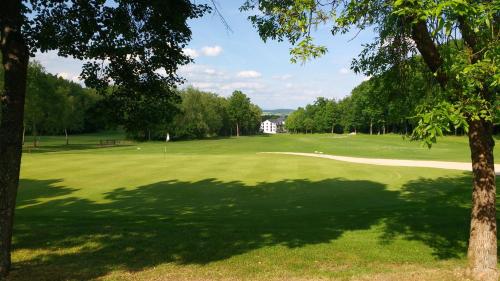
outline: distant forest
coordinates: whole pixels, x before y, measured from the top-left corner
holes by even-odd
[[[446,120],[445,116],[456,109],[438,102],[442,94],[442,89],[432,81],[431,74],[425,68],[419,57],[414,57],[407,66],[406,73],[402,73],[401,70],[391,69],[387,70],[381,75],[374,76],[363,82],[352,90],[351,94],[341,100],[329,99],[320,97],[312,104],[299,108],[288,116],[285,126],[288,131],[292,133],[341,133],[360,132],[370,134],[381,134],[390,133],[411,134],[421,118],[431,108],[439,109],[425,118],[434,118],[438,120]],[[464,134],[463,129],[456,129],[460,125],[448,121],[442,134]],[[495,132],[499,133],[500,110],[496,110],[495,127]],[[500,108],[500,97],[497,96],[497,108]]]

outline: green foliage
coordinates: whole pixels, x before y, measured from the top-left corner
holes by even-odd
[[[242,132],[249,134],[257,133],[259,131],[262,113],[261,109],[251,103],[249,98],[242,92],[237,90],[228,98],[228,105],[227,109],[228,115],[232,123],[235,130],[238,129]]]
[[[392,132],[405,134],[419,122],[414,118],[422,107],[427,109],[426,105],[432,105],[439,97],[439,88],[430,86],[426,83],[427,79],[421,69],[421,62],[416,60],[414,65],[408,70],[411,74],[409,79],[396,80],[398,76],[394,69],[388,70],[384,74],[372,77],[367,81],[363,82],[352,90],[351,95],[339,101],[331,100],[320,97],[313,103],[292,113],[287,119],[286,126],[289,132],[305,132],[304,120],[309,117],[314,121],[313,132],[337,132],[335,133],[358,131],[367,133],[372,132],[379,133]]]
[[[468,132],[468,126],[467,119],[461,110],[461,107],[445,102],[440,102],[440,103],[431,107],[420,106],[419,112],[416,116],[418,123],[413,132],[411,138],[415,140],[422,140],[424,145],[430,148],[433,144],[437,142],[437,137],[443,136],[445,132],[450,132],[450,128],[460,129],[461,128]]]
[[[48,73],[45,70],[38,62],[34,62],[29,65],[24,119],[26,128],[28,133],[36,134],[40,133],[49,134],[61,134],[65,131],[73,133],[89,132],[101,127],[99,124],[94,124],[87,119],[92,114],[88,111],[97,103],[102,99],[93,91],[83,87],[79,84],[62,79]]]
[[[187,23],[189,19],[197,18],[210,11],[209,6],[196,4],[188,0],[148,1],[129,0],[119,1],[77,1],[36,0],[32,1],[19,1],[20,14],[14,16],[24,39],[31,54],[55,50],[59,56],[70,57],[85,61],[81,75],[87,87],[94,89],[105,97],[103,108],[109,110],[115,122],[125,126],[128,131],[135,135],[145,135],[144,131],[150,131],[153,119],[168,121],[175,113],[176,94],[173,88],[183,80],[176,73],[178,66],[189,63],[191,59],[181,51],[191,39],[191,32]],[[75,108],[77,101],[71,98],[66,100],[65,111],[54,112],[51,117],[62,114],[57,118],[67,120],[74,116],[70,109]],[[34,122],[48,112],[40,107],[28,104],[30,123]],[[27,85],[34,91],[40,90],[43,95],[42,85]],[[0,19],[0,28],[8,19],[2,15]],[[59,89],[60,94],[68,93],[68,89]],[[81,121],[78,126],[69,120],[74,129],[81,126]]]
[[[303,132],[304,130],[304,121],[306,116],[304,108],[299,107],[299,108],[291,113],[287,118],[285,123],[285,127],[288,131],[292,133]]]
[[[190,87],[180,92],[180,94],[182,101],[179,107],[179,114],[177,114],[171,126],[173,135],[180,138],[202,138],[216,136],[224,132],[225,128],[229,123],[226,112],[227,108],[227,103],[225,99],[216,95],[217,94],[203,92],[194,88]]]
[[[236,91],[231,97],[227,98],[221,97],[214,93],[204,92],[189,86],[188,88],[178,91],[179,100],[174,103],[168,101],[166,106],[175,106],[175,109],[161,110],[156,111],[163,114],[163,117],[156,114],[152,115],[149,119],[144,116],[140,118],[133,118],[143,121],[138,127],[134,128],[125,127],[130,135],[138,139],[164,139],[167,133],[174,138],[181,139],[199,139],[220,136],[229,136],[236,133],[235,123],[239,122],[240,131],[245,134],[254,134],[258,133],[260,126],[262,112],[259,107],[251,103],[249,98],[240,91]],[[158,103],[145,107],[147,112],[154,111],[160,105]],[[175,112],[175,115],[171,117],[171,112]],[[149,124],[145,123],[148,119]]]
[[[330,16],[319,7],[317,2],[313,0],[294,0],[293,4],[289,1],[270,1],[246,1],[240,10],[251,10],[257,8],[263,12],[269,17],[251,16],[249,18],[255,26],[259,27],[259,33],[264,40],[270,39],[276,39],[280,41],[286,39],[296,46],[290,50],[292,56],[291,61],[295,63],[299,61],[304,62],[311,58],[316,58],[324,55],[327,51],[326,47],[313,44],[314,40],[311,34],[318,26],[326,22]]]
[[[367,75],[392,77],[395,86],[402,80],[410,81],[416,77],[421,84],[413,83],[397,91],[413,91],[406,100],[409,109],[415,108],[422,100],[438,106],[422,106],[427,112],[420,111],[416,116],[421,119],[413,138],[422,138],[426,144],[433,143],[441,131],[449,131],[449,124],[454,126],[458,119],[451,119],[446,122],[442,118],[458,118],[461,130],[467,129],[464,124],[476,120],[491,122],[499,115],[498,97],[500,86],[500,1],[433,0],[353,1],[292,0],[288,1],[268,0],[247,0],[241,9],[248,11],[259,10],[258,14],[250,16],[250,20],[259,31],[260,36],[265,40],[269,39],[288,40],[292,45],[292,61],[299,57],[302,61],[322,55],[327,50],[315,45],[310,32],[322,24],[330,26],[333,35],[346,33],[354,28],[360,30],[372,28],[378,33],[373,42],[365,45],[358,58],[352,61],[352,68],[357,72],[363,72]],[[360,114],[370,119],[381,119],[385,121],[400,116],[408,116],[411,112],[400,112],[399,107],[389,103],[383,103],[379,106],[371,107],[376,103],[351,100],[353,107],[360,106],[364,109],[350,119],[349,123],[354,126]],[[415,62],[420,60],[425,63],[426,68],[414,75]],[[431,99],[427,98],[430,90],[436,93]],[[422,89],[421,85],[430,85],[426,89]],[[398,92],[391,86],[391,92]],[[436,89],[436,84],[440,84],[440,89]],[[422,58],[415,55],[420,52]],[[460,112],[455,114],[447,114],[450,112]],[[374,92],[383,93],[379,89]],[[379,101],[387,101],[384,97]],[[462,117],[467,119],[463,123]]]
[[[310,59],[314,59],[319,57],[323,55],[327,52],[327,48],[323,46],[317,46],[311,43],[314,39],[308,35],[306,38],[297,44],[297,47],[290,49],[290,53],[292,57],[291,60],[292,63],[296,63],[299,61],[303,63]]]
[[[38,51],[57,50],[59,55],[74,57],[78,59],[91,59],[85,64],[82,76],[91,87],[104,90],[112,79],[115,85],[125,85],[136,90],[145,86],[154,86],[158,84],[171,85],[179,80],[175,73],[179,64],[189,63],[190,58],[181,51],[191,38],[191,32],[187,24],[188,19],[200,17],[209,10],[208,6],[194,4],[187,0],[155,1],[147,1],[127,0],[114,2],[98,1],[73,2],[61,1],[37,1],[23,3],[31,15],[24,20],[24,34],[32,53]],[[164,76],[157,73],[160,69],[164,70]]]

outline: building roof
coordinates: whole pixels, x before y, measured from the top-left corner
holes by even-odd
[[[286,117],[282,116],[281,117],[274,119],[269,120],[270,122],[280,125],[284,123],[285,119],[285,118]]]

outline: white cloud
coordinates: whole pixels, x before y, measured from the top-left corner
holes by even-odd
[[[61,73],[57,73],[56,76],[63,79],[72,81],[78,83],[82,82],[82,81],[78,75],[74,75],[66,72],[59,72]]]
[[[215,88],[216,88],[217,85],[215,83],[207,82],[194,82],[196,83],[192,83],[192,86],[196,88],[198,88],[204,90],[211,90]]]
[[[212,47],[210,46],[206,46],[201,49],[202,54],[206,56],[218,56],[223,50],[223,48],[217,45]]]
[[[196,58],[199,57],[199,52],[194,49],[189,48],[185,48],[184,50],[183,48],[183,53],[188,56],[192,58]]]
[[[285,81],[283,80],[288,80],[292,78],[292,75],[288,74],[283,74],[285,75],[276,75],[272,77],[274,79],[281,80]]]
[[[69,74],[65,72],[60,72],[62,73],[58,73],[56,76],[60,78],[67,79],[68,79],[69,75]]]
[[[208,66],[207,65],[190,64],[184,65],[179,67],[178,74],[183,77],[188,79],[191,82],[205,81],[204,82],[210,81],[214,81],[214,79],[218,79],[227,76],[224,72]]]
[[[293,108],[311,103],[320,96],[339,99],[349,93],[330,86],[352,80],[357,84],[363,80],[364,76],[357,76],[350,70],[347,75],[338,75],[331,80],[331,76],[308,78],[301,77],[300,75],[293,73],[293,75],[275,74],[280,76],[269,76],[260,74],[260,77],[252,78],[244,78],[250,76],[256,76],[255,74],[251,75],[245,74],[242,78],[238,71],[233,72],[229,66],[227,69],[223,67],[209,64],[189,64],[180,67],[178,74],[186,79],[186,83],[180,86],[184,88],[190,85],[204,91],[216,93],[227,98],[234,90],[241,90],[251,98],[252,102],[257,104],[263,108],[268,109],[283,107],[286,108]],[[245,69],[246,73],[257,70]],[[335,72],[338,72],[342,66],[339,66]]]
[[[245,71],[241,71],[237,73],[237,77],[242,78],[257,78],[262,76],[262,74],[256,71],[252,70],[249,70]]]
[[[204,70],[204,74],[205,73],[209,75],[215,75],[219,73],[214,69],[210,68],[208,68]]]
[[[214,57],[220,55],[220,54],[223,50],[221,46],[216,45],[214,46],[204,46],[203,48],[196,50],[198,49],[190,48],[184,48],[183,51],[184,54],[194,59],[199,57],[203,55],[204,56],[210,56]]]
[[[349,74],[352,72],[348,69],[344,67],[345,68],[341,68],[339,71],[339,73],[344,75]]]
[[[230,91],[237,90],[256,90],[264,88],[265,86],[264,84],[257,82],[240,82],[236,81],[238,82],[230,82],[225,84],[220,87],[223,90],[232,90]]]

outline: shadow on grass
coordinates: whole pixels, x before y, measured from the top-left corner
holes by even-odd
[[[465,252],[468,227],[470,192],[470,176],[456,178],[424,179],[410,182],[397,191],[389,190],[382,184],[370,181],[354,181],[337,178],[320,181],[298,180],[287,180],[248,186],[240,182],[222,182],[215,179],[207,179],[195,182],[166,181],[131,189],[119,188],[105,194],[105,202],[97,203],[71,195],[76,189],[60,186],[61,180],[22,180],[15,227],[14,250],[30,250],[34,255],[15,264],[16,269],[11,276],[16,280],[32,280],[34,275],[39,280],[88,280],[102,276],[114,270],[137,271],[164,263],[191,264],[204,264],[225,259],[266,246],[279,245],[292,248],[329,242],[338,238],[346,231],[369,229],[373,225],[383,222],[384,230],[379,243],[390,243],[397,237],[424,242],[434,250],[436,258],[445,259],[463,256]]]

